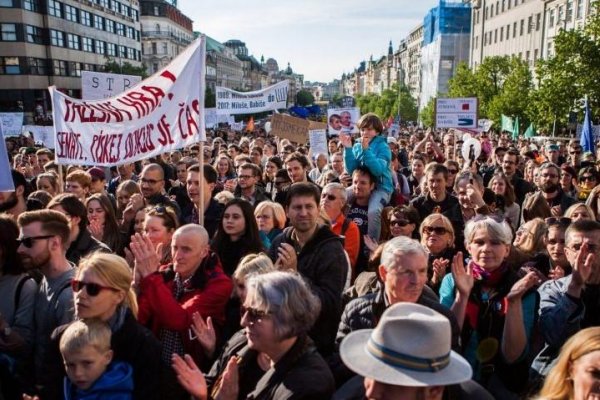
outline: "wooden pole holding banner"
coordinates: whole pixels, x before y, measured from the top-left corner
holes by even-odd
[[[204,166],[204,142],[199,142],[200,146],[199,151],[199,162],[200,166],[199,181],[199,207],[198,212],[199,220],[198,224],[204,226],[204,172],[203,174]]]
[[[204,143],[201,139],[200,143],[199,154],[200,173],[199,171],[199,198],[198,221],[199,225],[204,225]],[[205,57],[202,61],[203,68],[201,68],[199,101],[201,106],[200,108],[204,113],[205,99],[205,89],[206,83],[205,74],[206,70],[205,66],[206,56],[206,52],[205,50],[201,52],[201,57]],[[206,130],[204,120],[206,115],[200,115],[201,120],[199,120],[200,134],[203,128],[206,136]],[[206,37],[203,33],[201,37],[203,42],[202,46],[206,47]]]

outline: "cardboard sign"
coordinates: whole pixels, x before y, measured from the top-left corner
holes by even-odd
[[[282,114],[276,114],[272,116],[271,125],[271,134],[278,137],[287,139],[298,144],[306,144],[309,139],[309,130],[326,129],[326,124],[307,120]]]

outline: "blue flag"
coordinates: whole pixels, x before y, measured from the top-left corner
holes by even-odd
[[[580,143],[584,152],[590,152],[594,153],[594,137],[591,120],[591,114],[588,102],[587,95],[585,101],[585,113],[582,132],[581,131]]]

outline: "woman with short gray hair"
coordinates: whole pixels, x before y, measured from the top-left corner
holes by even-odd
[[[247,277],[247,294],[243,304],[242,325],[244,329],[231,338],[208,374],[204,376],[187,354],[184,358],[174,355],[173,366],[183,387],[196,399],[218,398],[289,399],[330,399],[335,385],[333,377],[326,363],[316,350],[315,345],[307,334],[315,322],[320,312],[320,301],[298,273],[275,271]]]

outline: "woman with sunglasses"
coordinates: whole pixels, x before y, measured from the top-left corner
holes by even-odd
[[[24,388],[20,386],[25,382],[28,375],[24,369],[28,357],[34,345],[34,304],[38,286],[34,280],[28,275],[17,252],[19,229],[13,219],[7,214],[0,214],[0,294],[0,355],[0,398],[11,399],[20,398]]]
[[[460,170],[459,163],[453,160],[448,160],[443,163],[448,170],[448,178],[446,182],[446,186],[448,194],[453,194],[456,177],[457,177]]]
[[[417,229],[420,225],[420,219],[417,210],[411,206],[400,206],[392,209],[389,213],[390,237],[386,238],[386,240],[400,236],[406,236],[417,240],[419,236]]]
[[[160,343],[151,332],[137,322],[138,305],[135,293],[132,288],[132,272],[126,261],[122,258],[113,254],[95,253],[81,260],[72,283],[76,319],[90,319],[97,318],[109,324],[112,332],[111,348],[114,353],[113,359],[129,363],[133,367],[134,399],[160,399],[158,378],[161,374],[160,351]],[[62,384],[65,373],[64,366],[59,350],[60,337],[68,325],[62,325],[55,332],[47,361],[48,376],[44,378],[48,386],[47,393],[62,394]],[[60,395],[56,397],[46,396],[41,398],[63,398]]]
[[[419,231],[421,238],[421,244],[425,247],[429,254],[428,259],[428,285],[437,293],[442,280],[446,274],[450,272],[449,269],[450,264],[455,254],[455,233],[452,224],[448,218],[441,214],[436,213],[428,216],[422,221]]]
[[[244,329],[231,338],[209,372],[204,376],[188,354],[184,358],[173,356],[173,367],[177,374],[179,381],[194,398],[204,400],[210,398],[244,399],[248,398],[263,399],[330,399],[335,385],[330,369],[317,351],[314,344],[307,334],[316,320],[321,307],[318,298],[314,295],[305,281],[297,274],[276,271],[252,276],[247,280],[247,293],[243,306],[242,325]]]
[[[252,253],[258,253],[264,250],[260,236],[252,205],[247,201],[239,198],[235,198],[227,203],[223,211],[222,219],[211,245],[212,250],[219,256],[224,270],[227,275],[231,276],[239,262],[245,255]]]
[[[87,217],[89,222],[88,229],[93,237],[107,245],[114,253],[122,255],[124,246],[125,239],[120,232],[114,209],[110,200],[106,195],[97,193],[87,198],[85,203],[87,211]]]
[[[470,257],[465,268],[462,252],[458,252],[452,260],[452,273],[445,276],[440,289],[440,302],[453,311],[462,330],[464,355],[474,369],[474,379],[486,387],[495,398],[508,399],[517,398],[515,394],[524,389],[528,379],[529,361],[527,356],[537,312],[538,294],[532,289],[539,281],[537,274],[533,270],[520,279],[506,260],[509,253],[512,239],[512,232],[508,223],[497,218],[488,216],[480,216],[468,222],[465,229],[465,245]]]

